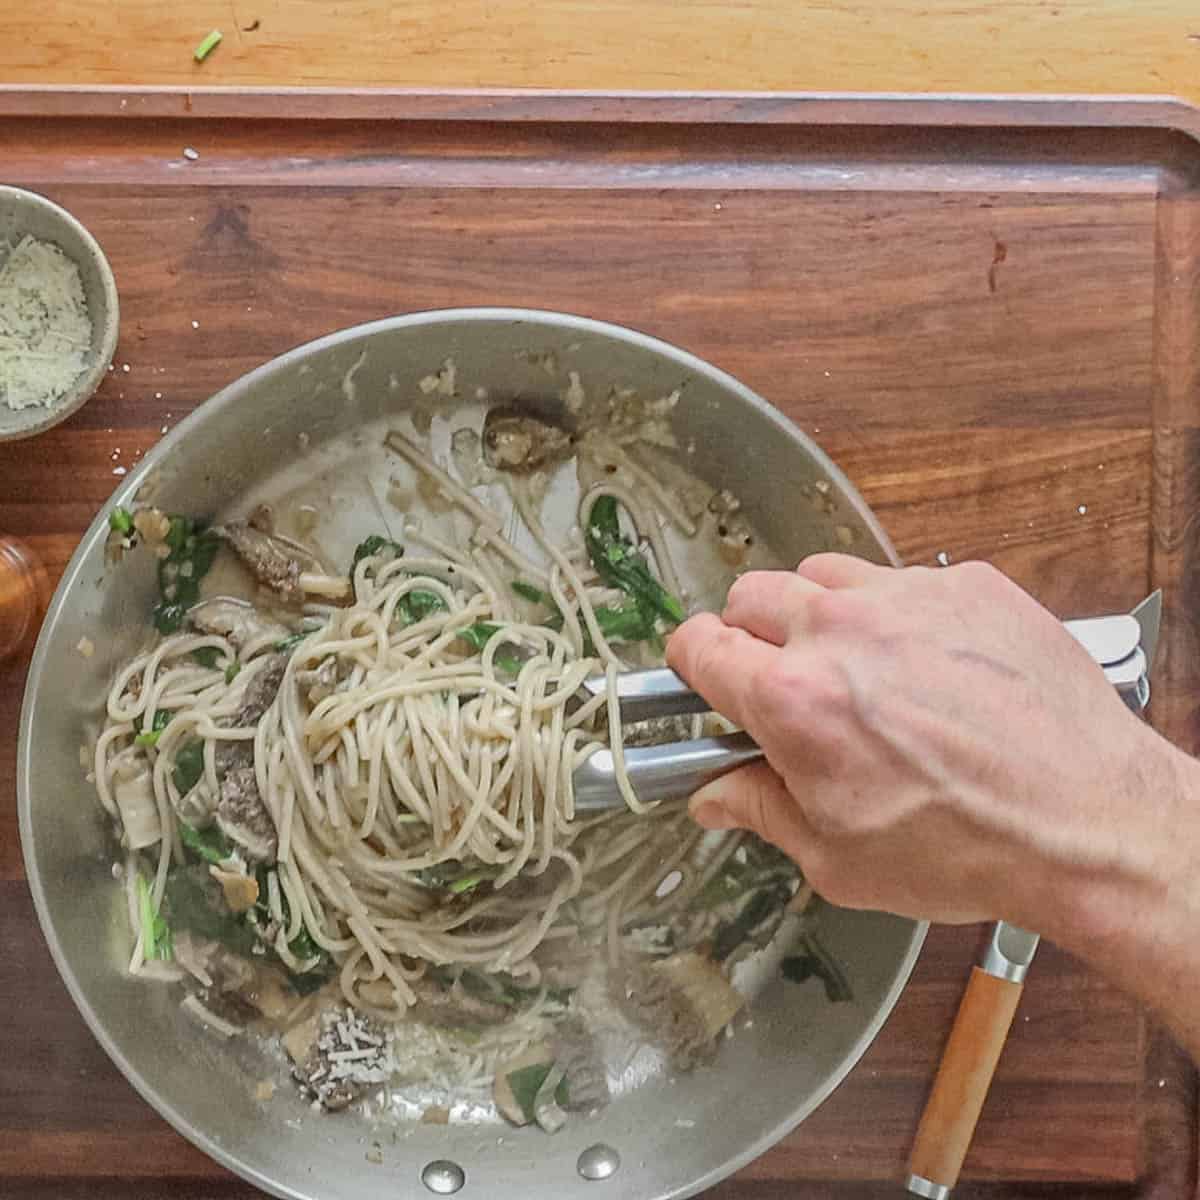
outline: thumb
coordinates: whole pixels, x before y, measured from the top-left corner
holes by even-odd
[[[791,854],[810,839],[804,817],[781,777],[763,760],[733,771],[705,785],[692,796],[689,803],[690,816],[702,827],[709,830],[747,829]]]

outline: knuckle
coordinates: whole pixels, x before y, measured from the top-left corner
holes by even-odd
[[[736,620],[739,612],[752,605],[761,596],[768,572],[760,571],[749,571],[737,577],[728,590],[723,611],[726,618]]]
[[[980,560],[969,560],[955,565],[951,570],[961,584],[986,595],[1005,589],[1009,582],[1006,576],[990,563]]]
[[[688,620],[672,633],[667,645],[666,656],[668,663],[686,678],[691,679],[697,669],[698,661],[703,655],[713,635],[712,626],[715,618],[710,619],[710,614],[700,614]]]
[[[696,639],[688,658],[689,678],[699,681],[710,679],[722,671],[723,665],[728,663],[737,643],[746,635],[740,630],[715,620],[701,638]]]
[[[847,605],[845,596],[842,592],[828,590],[815,593],[809,601],[808,610],[809,625],[814,632],[823,632],[835,629],[843,624]]]

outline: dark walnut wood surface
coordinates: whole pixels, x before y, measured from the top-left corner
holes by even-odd
[[[1200,240],[1192,142],[1156,126],[1192,118],[1168,107],[837,103],[436,98],[115,97],[0,94],[0,180],[43,191],[83,219],[109,255],[121,290],[122,334],[113,370],[92,402],[66,424],[32,441],[0,446],[0,531],[27,539],[56,578],[99,505],[160,434],[230,380],[295,344],[346,325],[401,311],[481,303],[556,308],[628,324],[675,342],[740,377],[814,435],[856,482],[910,563],[988,557],[1064,617],[1129,608],[1156,584],[1167,589],[1168,619],[1152,711],[1162,731],[1196,749],[1193,553],[1197,495],[1196,252]],[[1196,1167],[1193,1075],[1132,1002],[1049,944],[1040,951],[965,1170],[961,1196],[1191,1194]],[[26,891],[16,825],[13,764],[25,664],[3,671],[0,789],[0,1195],[35,1197],[244,1197],[256,1194],[171,1131],[122,1079],[84,1027],[50,963]],[[710,1194],[722,1198],[887,1195],[902,1176],[911,1137],[982,931],[937,928],[889,1024],[851,1077],[798,1132]]]

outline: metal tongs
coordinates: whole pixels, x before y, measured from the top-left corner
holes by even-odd
[[[684,798],[715,778],[761,757],[762,751],[747,733],[732,734],[624,750],[625,767],[632,785],[642,802]],[[1142,712],[1149,699],[1148,660],[1140,620],[1131,613],[1065,621],[1064,625],[1103,670],[1126,704],[1135,712]],[[709,712],[711,706],[668,667],[621,674],[617,686],[623,723]],[[582,813],[599,811],[623,805],[615,780],[614,757],[610,749],[596,751],[574,773],[575,810]],[[586,679],[582,688],[593,697],[603,693],[607,684],[604,676]],[[1134,610],[1162,603],[1158,592]]]

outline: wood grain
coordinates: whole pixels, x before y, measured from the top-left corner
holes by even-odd
[[[792,0],[704,0],[683,6],[673,0],[461,0],[454,4],[415,0],[399,5],[380,0],[190,0],[186,5],[124,0],[100,6],[87,0],[57,0],[52,5],[7,4],[0,11],[0,78],[21,82],[356,86],[474,86],[580,88],[997,92],[1173,94],[1200,99],[1200,25],[1190,0],[1139,0],[1135,5],[1089,0],[978,0],[892,0],[884,6],[850,2],[797,4]],[[192,48],[212,28],[224,30],[225,40],[202,66],[192,62]]]
[[[909,561],[990,557],[1063,616],[1127,608],[1157,582],[1168,588],[1169,618],[1153,709],[1158,725],[1192,749],[1199,747],[1195,642],[1200,626],[1193,513],[1200,502],[1200,422],[1194,342],[1200,221],[1191,144],[1151,127],[1100,136],[1084,130],[986,129],[986,117],[1022,110],[971,108],[975,129],[912,125],[911,109],[896,105],[894,127],[862,127],[831,102],[808,127],[805,105],[676,105],[665,129],[629,101],[609,126],[547,98],[522,100],[512,120],[431,117],[446,98],[413,99],[425,115],[404,121],[328,101],[327,120],[283,119],[282,99],[242,117],[0,116],[6,178],[47,192],[89,225],[111,258],[122,294],[123,327],[114,370],[80,414],[33,442],[0,446],[0,529],[27,539],[57,577],[86,524],[139,455],[215,389],[285,349],[333,328],[402,310],[479,303],[556,307],[619,321],[670,339],[735,373],[813,434],[855,480]],[[1195,1181],[1195,1077],[1130,1001],[1052,946],[1040,950],[966,1165],[960,1195],[1182,1195]],[[15,730],[25,665],[0,671],[0,942],[11,968],[0,975],[0,1195],[31,1197],[183,1196],[229,1200],[254,1194],[166,1128],[111,1066],[75,1013],[40,938],[24,882],[14,814]],[[897,1181],[980,937],[977,929],[937,929],[889,1024],[850,1079],[797,1132],[712,1194],[718,1200],[876,1196]],[[1122,108],[1042,110],[1059,125],[1113,124]],[[181,97],[155,95],[164,112],[179,112]],[[61,113],[80,98],[47,101]],[[185,167],[184,144],[202,155]]]

